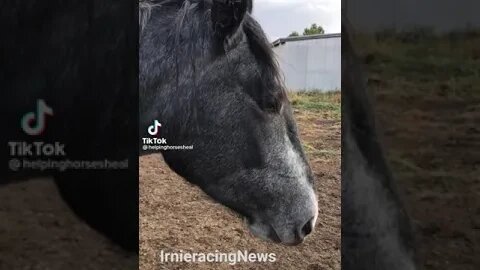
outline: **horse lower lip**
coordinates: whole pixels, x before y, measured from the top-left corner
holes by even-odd
[[[253,220],[250,218],[246,216],[243,217],[243,218],[246,223],[250,225],[253,224]]]
[[[292,243],[284,243],[285,245],[290,246],[296,246],[302,243],[303,241],[304,240],[300,240],[296,241]]]
[[[271,227],[271,230],[269,234],[269,238],[273,241],[277,243],[281,243],[282,242],[280,238],[273,227]]]

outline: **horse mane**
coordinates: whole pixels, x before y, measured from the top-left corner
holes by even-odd
[[[278,64],[273,54],[272,46],[266,38],[261,26],[252,17],[248,12],[244,19],[242,26],[252,52],[257,60],[269,71],[270,75],[278,74]],[[145,28],[151,16],[151,13],[154,8],[170,7],[177,6],[179,19],[177,24],[182,24],[186,13],[187,15],[187,9],[191,8],[193,4],[197,5],[202,3],[206,0],[139,0],[139,26],[141,32]],[[176,30],[180,31],[180,25]]]
[[[155,7],[160,7],[179,2],[176,0],[139,0],[139,26],[140,32],[142,32],[150,18],[152,9],[157,8]]]
[[[158,25],[162,27],[167,27],[169,33],[163,36],[168,46],[168,54],[174,54],[164,58],[164,71],[160,72],[157,76],[167,76],[165,81],[173,79],[171,87],[178,91],[182,89],[197,89],[197,72],[202,71],[197,64],[204,59],[205,49],[209,47],[215,37],[215,29],[211,27],[210,12],[205,4],[207,0],[139,0],[139,21],[140,35],[151,35],[155,29],[150,29],[146,32],[149,22],[154,24],[154,18],[150,17],[158,12],[161,17],[168,15],[169,25]],[[258,83],[262,85],[262,92],[254,93],[258,97],[266,97],[273,101],[275,111],[280,111],[282,104],[288,100],[282,77],[271,45],[258,22],[247,12],[238,31],[242,31],[241,35],[234,35],[225,41],[222,54],[226,55],[226,61],[229,65],[229,51],[244,42],[248,47],[257,64],[255,70]],[[178,132],[189,128],[187,119],[194,119],[198,118],[196,105],[194,102],[197,91],[186,91],[189,102],[175,98],[164,108],[165,112],[173,112],[180,107],[184,109],[185,118],[177,128]],[[186,87],[185,81],[180,78],[182,71],[193,78],[187,82],[193,87]],[[209,23],[209,27],[202,27]],[[191,41],[186,44],[182,44],[186,41]],[[158,31],[166,31],[164,28]],[[237,68],[233,64],[232,69]]]
[[[277,60],[272,49],[272,45],[267,39],[261,27],[256,20],[251,17],[248,13],[244,20],[243,27],[251,51],[257,60],[261,64],[262,70],[262,77],[266,76],[273,79],[272,83],[274,83],[283,87],[282,79]]]
[[[179,44],[181,39],[181,34],[185,37],[203,35],[203,38],[210,36],[214,38],[214,29],[208,30],[202,34],[198,30],[198,22],[191,24],[196,27],[189,27],[187,20],[193,18],[194,12],[205,11],[205,16],[201,17],[207,21],[200,23],[209,23],[209,11],[203,8],[206,0],[139,0],[139,23],[140,33],[142,33],[148,23],[154,9],[169,9],[177,14],[172,14],[174,19],[174,24],[171,37],[176,51],[175,62],[175,69],[180,71],[180,64],[184,58],[191,67],[194,77],[197,70],[196,63],[198,54],[197,50],[207,45],[199,43],[185,46]],[[227,38],[224,44],[223,53],[227,54],[232,47],[232,43],[237,44],[243,40],[248,44],[250,50],[258,64],[258,77],[261,78],[260,82],[265,90],[274,97],[279,105],[286,100],[286,91],[276,57],[275,58],[271,43],[268,40],[263,30],[256,20],[250,14],[251,8],[250,6],[238,31],[242,31],[246,38],[242,39],[237,34]],[[179,72],[176,72],[177,80],[177,88],[179,81]]]

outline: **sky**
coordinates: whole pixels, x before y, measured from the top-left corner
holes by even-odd
[[[287,37],[291,32],[296,31],[302,34],[304,29],[310,26],[314,23],[321,26],[325,29],[325,33],[340,33],[341,29],[341,0],[254,0],[253,15],[261,25],[271,42],[279,38]]]

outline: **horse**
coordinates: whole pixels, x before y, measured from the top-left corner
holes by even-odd
[[[231,209],[245,219],[252,234],[258,238],[286,245],[299,245],[314,229],[318,213],[318,203],[314,188],[314,178],[300,141],[292,110],[271,46],[258,22],[252,16],[253,0],[153,0],[140,2],[139,29],[139,93],[140,105],[139,138],[153,138],[147,131],[157,120],[161,125],[158,136],[172,146],[193,145],[193,150],[143,150],[144,143],[140,142],[140,151],[142,155],[160,152],[170,168],[189,182],[199,187],[214,200]]]
[[[45,1],[30,0],[4,3],[0,12],[0,27],[5,38],[0,47],[2,56],[0,82],[2,89],[2,128],[1,141],[4,151],[0,181],[1,186],[38,177],[53,177],[63,199],[77,216],[118,245],[133,254],[138,253],[138,172],[137,129],[138,115],[137,104],[130,102],[138,99],[137,4],[114,1]],[[8,161],[5,157],[10,160],[63,160],[96,161],[100,160],[121,161],[128,160],[128,168],[116,169],[69,169],[65,170],[49,169],[8,168]],[[26,144],[31,146],[36,143],[48,145],[62,144],[65,155],[59,156],[18,155],[19,151],[15,147]],[[22,125],[35,124],[44,124],[45,129],[22,131]],[[36,104],[44,105],[39,108],[47,109],[48,115],[42,115]]]
[[[385,159],[382,146],[377,136],[375,121],[368,95],[365,77],[360,60],[353,47],[349,25],[347,19],[343,17],[342,22],[342,89],[343,93],[342,106],[342,212],[341,216],[342,239],[341,243],[342,269],[353,270],[379,270],[383,269],[402,270],[411,270],[416,269],[416,254],[411,223],[395,185],[395,180],[392,175]]]

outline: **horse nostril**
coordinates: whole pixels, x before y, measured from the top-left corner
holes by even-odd
[[[302,228],[302,234],[304,237],[311,233],[313,229],[313,218],[311,219],[305,223],[303,227]]]

